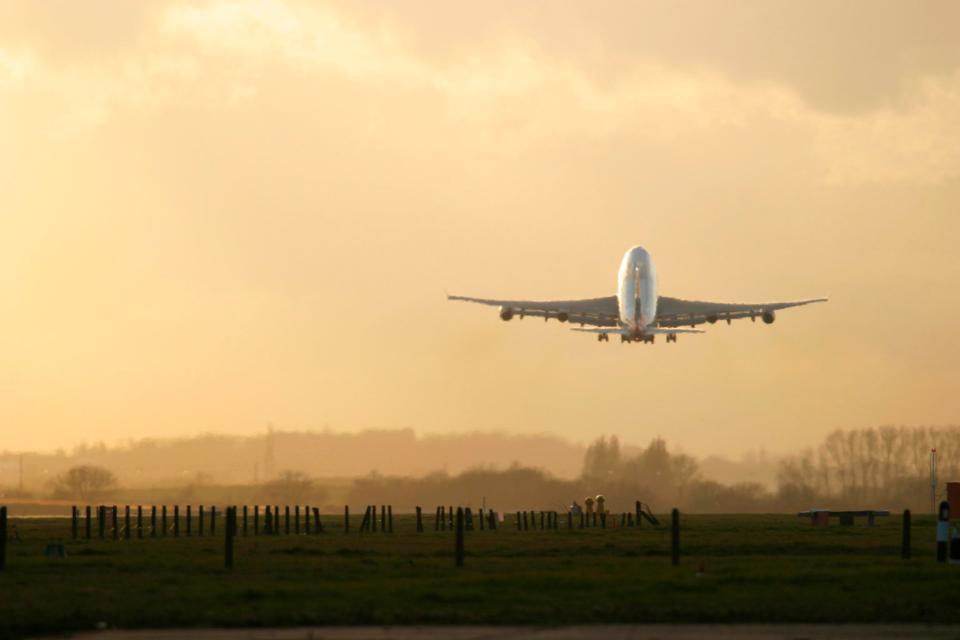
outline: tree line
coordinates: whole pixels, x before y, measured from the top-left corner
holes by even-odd
[[[604,495],[611,510],[627,510],[638,499],[660,512],[676,507],[693,512],[781,512],[820,507],[913,509],[922,511],[930,508],[930,451],[937,448],[939,493],[947,480],[960,478],[960,427],[883,427],[833,431],[820,444],[780,460],[775,486],[752,482],[724,484],[705,477],[697,460],[687,454],[671,452],[665,440],[656,437],[645,447],[623,447],[616,436],[601,436],[584,449],[580,476],[572,479],[559,478],[544,470],[514,464],[507,468],[477,467],[458,474],[435,472],[420,476],[371,474],[335,484],[300,470],[283,470],[266,482],[220,485],[201,473],[184,486],[145,498],[156,500],[226,500],[234,502],[326,503],[332,508],[348,504],[390,504],[399,510],[455,504],[504,510],[533,509],[562,510],[587,496]],[[47,493],[50,497],[89,501],[105,499],[122,492],[119,479],[109,468],[79,464],[56,476]]]

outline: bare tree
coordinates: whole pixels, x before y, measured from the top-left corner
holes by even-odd
[[[91,465],[80,465],[72,468],[57,478],[54,487],[54,494],[58,496],[86,500],[98,497],[115,487],[117,483],[115,475],[108,469]]]

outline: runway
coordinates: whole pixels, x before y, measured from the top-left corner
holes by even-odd
[[[552,627],[482,626],[438,626],[271,628],[248,629],[244,628],[141,630],[107,630],[86,632],[69,636],[49,636],[61,640],[65,637],[77,640],[372,640],[529,640],[599,638],[606,640],[699,640],[707,637],[713,640],[806,640],[927,639],[937,640],[960,639],[960,625],[811,625],[805,624],[785,625],[698,625],[683,624],[679,625],[595,625]]]

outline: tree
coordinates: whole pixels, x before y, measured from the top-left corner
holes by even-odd
[[[278,477],[262,485],[261,492],[263,498],[273,501],[292,503],[300,503],[308,498],[315,499],[321,499],[325,498],[325,492],[317,487],[316,482],[305,473],[298,471],[287,470],[280,473]]]
[[[86,500],[97,497],[115,487],[117,482],[115,475],[108,469],[91,465],[81,465],[69,469],[66,473],[59,476],[55,482],[55,495],[59,496]]]

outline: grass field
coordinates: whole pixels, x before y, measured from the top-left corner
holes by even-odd
[[[343,534],[341,518],[325,517],[323,535],[237,536],[234,570],[224,570],[223,522],[218,523],[217,537],[165,537],[124,540],[70,540],[70,519],[11,519],[6,571],[0,573],[0,636],[15,637],[41,632],[93,628],[99,621],[115,627],[227,626],[274,626],[320,624],[488,623],[553,624],[611,622],[960,622],[960,567],[938,565],[934,559],[934,523],[931,517],[913,518],[913,560],[900,559],[900,516],[880,519],[877,526],[812,528],[807,520],[785,515],[681,516],[681,565],[670,566],[670,527],[567,530],[564,517],[558,530],[516,531],[511,514],[497,531],[467,531],[465,567],[454,567],[454,533],[432,531],[432,517],[426,519],[428,532],[416,534],[413,516],[396,516],[394,533],[357,533],[358,517],[350,534]],[[50,541],[64,541],[68,558],[46,558],[43,550]]]

